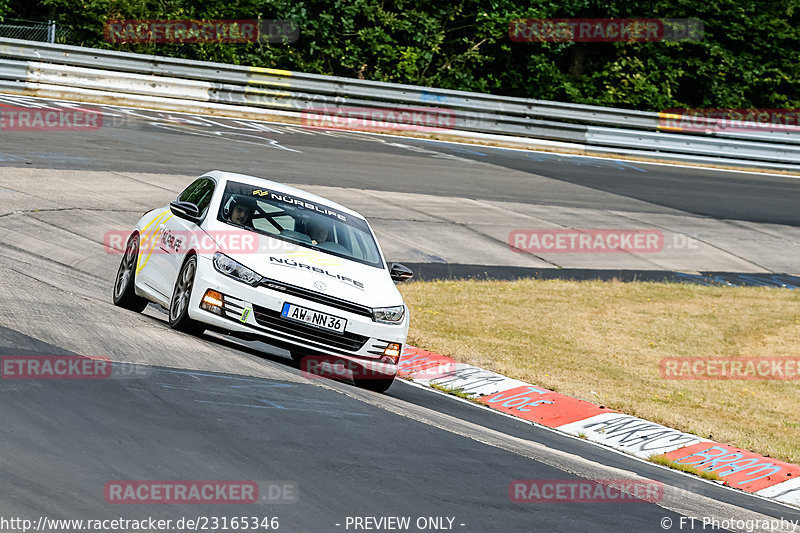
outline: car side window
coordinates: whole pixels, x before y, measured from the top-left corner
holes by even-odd
[[[215,182],[208,178],[200,178],[191,184],[179,195],[178,200],[183,201],[190,202],[197,205],[201,218],[204,217],[211,201],[215,186]]]

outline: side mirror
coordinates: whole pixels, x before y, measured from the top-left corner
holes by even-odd
[[[390,269],[390,275],[392,280],[396,282],[401,282],[409,280],[413,277],[413,273],[410,269],[399,263],[392,263]]]
[[[190,202],[178,201],[170,202],[170,211],[176,216],[183,219],[196,223],[198,222],[199,214],[199,210],[197,206]]]

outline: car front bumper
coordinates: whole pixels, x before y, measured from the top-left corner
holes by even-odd
[[[324,293],[315,298],[313,291],[290,294],[262,285],[255,288],[217,272],[209,257],[200,257],[198,263],[189,310],[190,317],[215,329],[246,337],[259,339],[309,356],[332,356],[355,362],[387,376],[397,375],[396,360],[394,364],[383,362],[384,350],[390,343],[400,344],[400,353],[407,337],[409,317],[407,311],[401,324],[393,325],[374,322],[372,318],[353,311],[354,305],[339,305]],[[286,302],[345,319],[347,323],[343,333],[337,333],[281,317],[281,310]],[[223,304],[219,314],[201,308],[202,297],[210,289],[223,294]]]

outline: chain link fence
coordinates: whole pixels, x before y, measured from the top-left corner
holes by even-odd
[[[9,38],[63,44],[69,43],[74,32],[68,28],[56,25],[55,22],[40,22],[12,19],[5,19],[0,25],[0,38]]]

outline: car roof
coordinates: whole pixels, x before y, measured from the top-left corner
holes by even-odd
[[[252,185],[263,187],[273,191],[299,197],[304,199],[322,204],[328,207],[346,214],[360,218],[365,219],[363,215],[331,200],[301,189],[267,179],[249,175],[217,170],[213,170],[202,175],[212,177],[226,181],[230,180]]]

